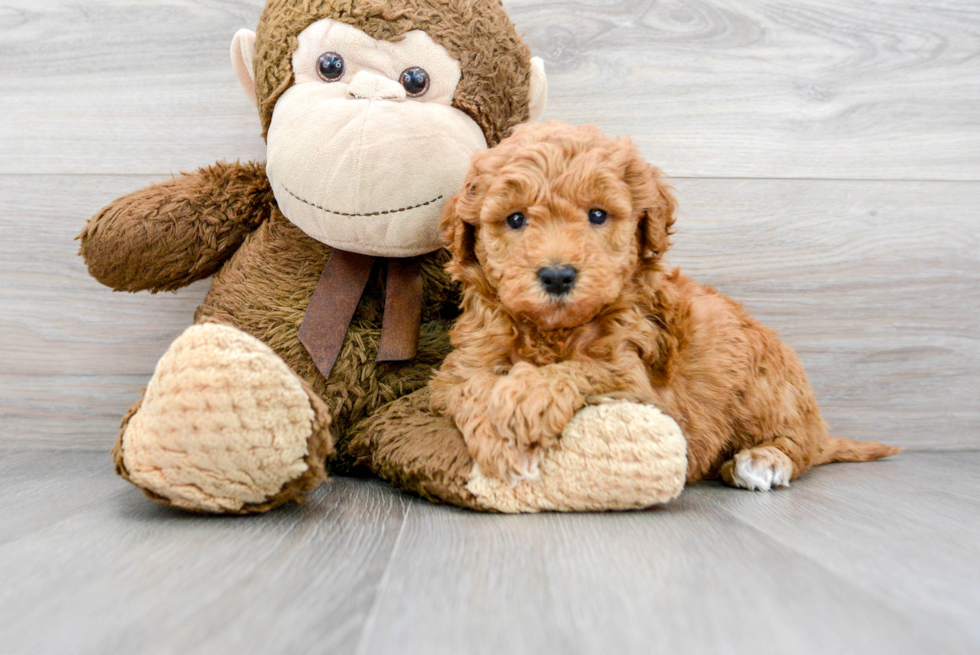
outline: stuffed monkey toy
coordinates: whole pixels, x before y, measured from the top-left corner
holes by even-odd
[[[190,326],[162,356],[141,400],[125,415],[113,453],[117,472],[155,500],[185,510],[216,513],[258,513],[301,497],[326,479],[326,466],[343,475],[366,469],[428,498],[488,511],[584,510],[641,507],[674,498],[684,484],[685,444],[675,423],[649,406],[620,401],[583,408],[542,463],[539,479],[515,486],[479,475],[453,422],[429,411],[427,381],[450,349],[447,331],[458,310],[459,294],[443,268],[449,258],[439,239],[441,204],[460,189],[472,154],[498,142],[515,126],[542,114],[546,93],[545,74],[497,0],[269,0],[255,33],[241,29],[232,40],[232,65],[246,93],[256,105],[268,147],[266,163],[219,163],[117,199],[92,218],[80,235],[81,252],[93,277],[118,291],[171,291],[210,276],[212,285]]]

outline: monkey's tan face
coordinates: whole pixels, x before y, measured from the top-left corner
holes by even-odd
[[[277,100],[268,134],[267,172],[282,213],[311,237],[334,247],[369,255],[405,257],[431,252],[441,246],[438,224],[442,203],[461,188],[472,154],[487,147],[482,130],[469,116],[451,105],[461,73],[459,63],[423,31],[411,31],[400,42],[377,41],[357,28],[326,18],[310,25],[299,36],[292,62],[296,83]]]

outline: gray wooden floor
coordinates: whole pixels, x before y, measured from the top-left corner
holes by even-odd
[[[510,0],[505,3],[535,52],[546,60],[551,90],[548,117],[598,125],[611,134],[632,135],[647,157],[674,178],[681,207],[672,262],[739,300],[798,351],[834,434],[903,444],[909,452],[882,464],[825,466],[784,491],[761,495],[700,484],[662,510],[627,514],[517,517],[485,516],[422,502],[374,481],[337,479],[300,507],[242,520],[184,516],[153,505],[113,475],[107,453],[120,421],[170,342],[190,323],[207,281],[175,294],[114,295],[88,277],[72,238],[98,208],[123,193],[219,159],[263,159],[257,116],[239,90],[227,59],[228,42],[239,27],[254,27],[263,0],[0,0],[0,340],[0,653],[649,653],[980,653],[980,180],[980,3],[966,0]]]
[[[687,489],[676,502],[656,511],[590,515],[491,516],[435,505],[400,493],[377,481],[337,479],[300,507],[251,518],[211,518],[185,515],[147,502],[111,473],[105,453],[25,450],[4,451],[0,471],[0,653],[380,653],[892,653],[980,653],[980,453],[916,453],[871,465],[835,465],[818,469],[783,492],[753,493],[706,483]]]

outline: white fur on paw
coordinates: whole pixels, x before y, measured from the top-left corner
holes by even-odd
[[[734,477],[734,486],[751,490],[768,491],[775,487],[789,487],[792,474],[792,466],[787,457],[780,452],[781,457],[770,458],[760,454],[755,454],[751,451],[742,451],[735,456]]]
[[[530,482],[536,480],[540,475],[540,452],[522,460],[520,467],[510,471],[509,476],[510,486],[513,488],[522,482],[526,481]]]

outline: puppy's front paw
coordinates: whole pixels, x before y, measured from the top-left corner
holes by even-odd
[[[461,427],[470,453],[483,475],[494,477],[515,486],[523,480],[535,480],[539,474],[539,463],[544,449],[537,447],[531,448],[519,445],[514,439],[503,436],[486,416]]]
[[[723,480],[731,486],[753,490],[768,491],[775,487],[789,487],[793,472],[793,463],[787,455],[773,446],[762,446],[741,451],[723,465],[721,472]]]
[[[527,453],[528,457],[536,458],[556,440],[583,402],[570,384],[547,377],[535,367],[526,363],[517,363],[506,377],[502,377],[495,385],[487,404],[487,416],[502,437]]]

